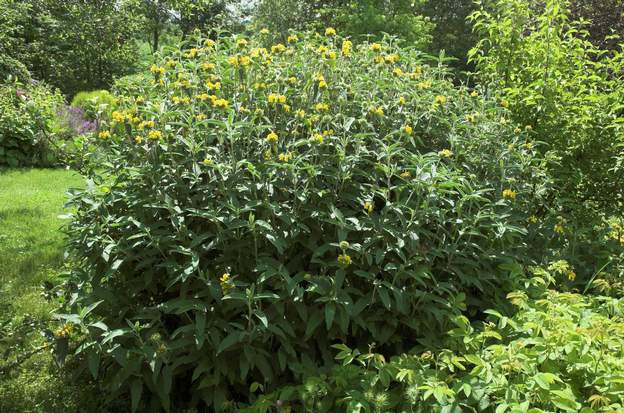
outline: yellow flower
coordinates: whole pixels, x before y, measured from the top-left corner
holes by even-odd
[[[239,59],[239,64],[244,67],[247,66],[248,66],[251,64],[251,60],[249,56],[241,56]]]
[[[350,246],[349,242],[345,241],[341,241],[339,244],[339,246],[343,251],[347,250]]]
[[[406,104],[406,100],[404,96],[400,96],[398,101],[399,105],[404,105]]]
[[[292,160],[293,156],[291,152],[286,152],[288,153],[280,153],[278,156],[278,160],[286,163]]]
[[[389,64],[394,64],[400,60],[400,56],[397,54],[392,54],[385,56],[384,61]]]
[[[272,131],[267,135],[266,140],[269,143],[276,143],[278,140],[279,139],[277,134],[274,132]]]
[[[509,102],[507,100],[503,99],[500,103],[501,107],[506,108],[510,107],[509,106]]]
[[[380,43],[373,43],[372,45],[371,43],[370,49],[374,52],[380,52],[382,48]]]
[[[324,103],[317,103],[315,106],[315,110],[318,112],[327,111],[329,110],[329,105]]]
[[[378,107],[374,107],[370,109],[370,113],[380,117],[383,117],[384,115],[384,111],[382,107],[380,106]]]
[[[145,100],[143,96],[138,96],[135,101],[136,101],[137,104],[141,104],[145,102]]]
[[[331,27],[327,27],[325,31],[325,35],[331,37],[331,36],[335,36],[337,34],[335,29]]]
[[[111,136],[110,132],[108,131],[103,131],[99,133],[98,136],[100,139],[105,140],[109,139]]]
[[[199,115],[198,113],[195,117],[196,120],[201,122],[202,121],[206,119],[207,118],[205,114],[201,113]]]
[[[112,114],[113,121],[117,123],[122,123],[125,121],[126,117],[124,113],[122,112],[114,111]]]
[[[504,189],[502,193],[503,197],[508,199],[515,200],[517,196],[517,193],[514,191],[510,189]]]
[[[227,294],[233,287],[231,277],[229,273],[224,273],[220,278],[220,286],[224,294]]]
[[[210,48],[211,48],[215,46],[215,41],[211,39],[207,39],[206,41],[205,39],[204,46]]]
[[[393,75],[397,77],[400,77],[404,75],[404,72],[399,68],[395,68],[393,71]]]
[[[351,54],[352,46],[352,42],[349,40],[344,40],[342,44],[342,48],[341,49],[343,56],[350,56]]]
[[[241,39],[237,39],[236,43],[236,47],[239,48],[244,48],[248,43],[246,39],[240,38]]]
[[[216,99],[212,101],[213,108],[214,107],[224,109],[226,109],[229,105],[229,104],[228,100],[224,99],[220,98],[222,99]]]
[[[297,35],[293,34],[294,35],[289,35],[287,39],[288,43],[295,43],[299,40]]]
[[[148,137],[153,140],[157,140],[161,138],[162,137],[162,133],[161,132],[156,130],[153,130],[149,132]]]
[[[296,111],[296,116],[301,119],[305,118],[305,114],[306,114],[304,110],[302,109],[300,109]]]
[[[271,160],[272,158],[272,151],[269,149],[264,152],[263,156],[265,160]]]
[[[476,121],[476,114],[468,114],[464,116],[468,122],[473,123]]]
[[[337,53],[335,51],[331,51],[327,53],[326,52],[325,56],[327,59],[334,60],[337,58]]]
[[[266,89],[267,86],[266,83],[262,82],[255,82],[253,88],[256,90],[262,90]]]
[[[277,54],[283,52],[285,49],[286,51],[286,46],[284,44],[280,43],[277,44],[272,46],[271,49],[271,50],[273,54]]]
[[[479,95],[479,93],[475,90],[476,91],[472,91],[470,95],[472,97],[478,97]]]
[[[143,142],[143,138],[140,136],[136,136],[134,139],[135,143],[140,144]]]
[[[530,125],[526,125],[525,128],[526,131],[529,132],[533,130],[533,127]]]
[[[220,90],[221,88],[221,83],[219,82],[214,83],[210,81],[206,82],[206,87],[210,90]]]
[[[447,97],[442,95],[437,95],[434,100],[434,103],[437,105],[442,105],[446,103],[447,101]]]
[[[572,270],[571,270],[567,272],[567,276],[570,281],[574,281],[576,278],[576,273]]]
[[[403,128],[403,130],[406,134],[411,136],[413,133],[413,128],[410,126],[409,125],[405,125]]]
[[[231,277],[229,273],[224,273],[220,278],[220,282],[222,283],[226,283],[226,282],[230,281]]]
[[[450,158],[453,156],[453,152],[451,150],[447,149],[444,149],[440,151],[439,150],[438,155],[441,157],[446,158]]]
[[[260,30],[260,34],[264,35],[268,35],[270,32],[267,28],[263,28]]]
[[[408,171],[406,171],[400,174],[402,175],[399,175],[403,178],[409,178],[411,177],[411,173]]]
[[[363,209],[369,214],[373,212],[374,208],[374,206],[371,202],[367,201],[363,204]]]
[[[216,65],[213,63],[205,63],[202,65],[202,69],[206,71],[210,71],[215,69]]]
[[[185,55],[186,58],[194,58],[196,57],[198,53],[198,49],[197,48],[193,48],[189,50]]]
[[[238,67],[239,65],[239,60],[237,56],[232,56],[228,58],[228,64],[234,67]]]
[[[538,220],[537,216],[533,215],[529,217],[528,221],[532,224],[536,224],[538,221]]]
[[[324,138],[322,134],[318,133],[315,133],[313,136],[313,140],[318,143],[321,144],[324,142]]]
[[[564,229],[563,225],[562,225],[558,223],[558,224],[555,225],[553,229],[555,233],[560,234],[564,234]]]
[[[352,260],[350,256],[346,254],[340,254],[337,259],[337,260],[339,264],[347,266],[351,264],[352,262]]]
[[[214,164],[213,160],[209,159],[210,158],[205,158],[202,162],[202,164],[206,166],[210,166]]]
[[[289,77],[288,80],[289,83],[293,84],[297,83],[297,78],[293,76],[294,77]]]
[[[152,65],[150,68],[150,70],[153,74],[161,76],[165,74],[165,69],[164,67],[160,67],[156,65]]]

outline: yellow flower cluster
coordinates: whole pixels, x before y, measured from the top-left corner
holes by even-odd
[[[440,151],[439,150],[438,154],[440,157],[445,158],[450,158],[453,156],[453,152],[449,149],[444,149]]]
[[[108,131],[103,131],[99,133],[98,136],[100,139],[105,140],[109,139],[111,137],[111,133]]]
[[[370,109],[370,113],[379,117],[383,117],[385,113],[384,114],[384,109],[380,106],[378,107],[374,107]]]
[[[315,106],[315,110],[318,112],[324,112],[329,110],[329,105],[325,103],[317,103]]]
[[[439,105],[443,105],[447,103],[447,97],[442,95],[437,95],[434,99],[434,104]]]
[[[148,133],[148,137],[153,140],[156,140],[161,139],[162,135],[161,131],[153,130]]]
[[[371,51],[376,52],[381,52],[382,48],[381,44],[377,43],[372,43],[370,47]]]
[[[271,94],[269,94],[267,99],[269,104],[285,104],[287,99],[285,95]]]
[[[277,44],[272,46],[271,48],[271,52],[274,54],[278,54],[283,52],[286,50],[286,46],[284,44],[280,43]]]
[[[146,128],[150,129],[155,127],[155,122],[152,120],[148,121],[143,121],[138,125],[138,129],[141,130],[145,129]]]
[[[327,88],[327,86],[328,86],[324,76],[322,74],[318,74],[316,75],[315,76],[315,81],[318,82],[318,86],[320,89]]]
[[[219,283],[220,281],[220,286],[224,294],[227,294],[230,290],[234,288],[233,281],[229,273],[224,273],[220,278]]]
[[[325,31],[325,35],[329,37],[336,36],[337,33],[335,29],[331,27],[327,27]]]
[[[278,160],[282,162],[286,163],[292,160],[293,159],[293,155],[291,152],[288,152],[284,153],[280,153],[278,156]]]
[[[277,142],[279,138],[277,134],[276,133],[272,131],[265,138],[268,143],[275,143]]]
[[[347,57],[351,55],[352,47],[352,42],[349,40],[344,40],[342,44],[341,50],[343,56]]]
[[[248,56],[232,56],[228,58],[228,62],[231,66],[236,67],[245,67],[250,65],[251,63],[251,58]]]
[[[413,133],[413,128],[409,125],[405,125],[403,128],[403,130],[406,134],[411,136]]]
[[[340,254],[337,259],[338,263],[342,265],[347,266],[351,264],[352,263],[352,259],[349,255],[345,254]]]
[[[202,64],[202,69],[206,71],[211,71],[215,69],[216,67],[217,66],[213,63],[205,62],[207,63]]]
[[[369,214],[373,212],[374,211],[374,207],[373,203],[367,201],[363,204],[363,208],[365,212]]]
[[[288,43],[294,43],[298,42],[299,39],[297,35],[295,34],[291,34],[293,35],[289,35],[287,39]]]
[[[164,67],[160,67],[156,65],[152,65],[150,68],[151,73],[156,74],[154,75],[162,76],[164,75],[166,70]]]
[[[62,327],[58,329],[55,333],[55,336],[59,338],[69,338],[72,334],[74,331],[74,325],[70,323],[67,323]]]
[[[517,196],[517,193],[511,189],[504,189],[502,192],[503,199],[504,198],[512,200],[515,200]]]

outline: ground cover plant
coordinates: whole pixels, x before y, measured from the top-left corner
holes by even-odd
[[[501,300],[516,280],[515,260],[523,257],[528,208],[549,185],[531,143],[531,133],[511,126],[498,99],[482,98],[478,91],[455,87],[447,77],[447,68],[413,49],[397,47],[396,41],[354,44],[329,27],[321,34],[291,33],[287,44],[269,44],[265,32],[251,38],[192,39],[185,49],[173,50],[151,69],[151,78],[124,85],[111,124],[97,135],[107,154],[87,190],[71,199],[75,213],[69,228],[71,252],[77,264],[71,281],[79,287],[65,320],[74,332],[67,338],[94,377],[99,377],[111,392],[131,398],[133,408],[209,405],[220,410],[226,401],[243,402],[254,398],[248,384],[258,382],[268,390],[307,371],[332,366],[331,344],[337,340],[360,346],[374,342],[390,355],[406,350],[419,341],[436,340],[430,332],[447,330],[451,318],[465,311],[473,315]],[[499,162],[487,162],[484,153]]]
[[[623,409],[622,380],[622,372],[624,333],[622,326],[623,304],[621,298],[590,297],[544,289],[545,279],[537,277],[538,283],[529,296],[525,290],[509,294],[509,298],[519,310],[511,319],[494,310],[487,311],[491,319],[475,329],[465,317],[454,318],[455,325],[443,350],[406,354],[387,360],[373,350],[363,353],[340,344],[334,346],[339,352],[335,357],[343,363],[325,376],[308,378],[303,385],[286,387],[257,401],[255,405],[243,410],[247,412],[268,412],[281,403],[297,411],[332,412],[336,411],[357,412],[481,412],[615,412]]]

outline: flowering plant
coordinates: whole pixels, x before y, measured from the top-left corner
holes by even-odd
[[[530,204],[543,191],[539,162],[530,146],[530,135],[505,121],[506,111],[497,102],[453,85],[444,66],[416,50],[398,48],[390,38],[376,44],[356,44],[330,29],[325,34],[293,33],[286,44],[269,44],[264,37],[193,38],[184,50],[173,50],[150,69],[150,73],[119,85],[118,108],[96,138],[106,155],[94,169],[92,185],[73,197],[74,218],[68,228],[73,255],[78,264],[71,277],[77,289],[64,318],[75,326],[75,353],[83,356],[88,369],[112,390],[127,394],[134,410],[149,400],[166,408],[205,404],[220,410],[230,402],[256,399],[250,384],[259,383],[268,391],[304,373],[331,366],[330,346],[336,339],[364,346],[374,341],[384,351],[395,354],[437,331],[446,329],[452,317],[498,301],[514,284],[514,260],[522,255],[526,219],[517,206]]]

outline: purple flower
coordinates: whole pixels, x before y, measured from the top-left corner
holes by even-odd
[[[64,126],[72,132],[73,134],[78,135],[90,134],[96,132],[99,126],[96,121],[91,121],[85,118],[85,113],[83,109],[79,107],[65,106],[59,110],[58,114]]]

